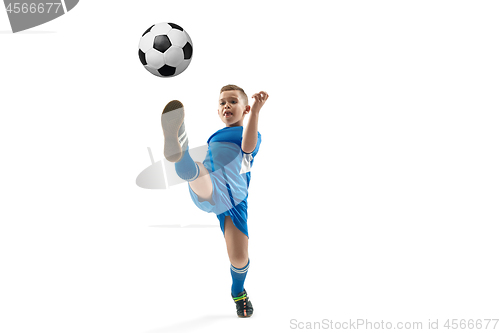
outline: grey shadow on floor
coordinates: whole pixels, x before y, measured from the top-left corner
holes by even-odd
[[[242,320],[234,315],[207,315],[192,320],[188,320],[161,328],[150,330],[145,333],[168,333],[187,332],[191,332],[199,329],[201,330],[206,329],[206,326],[211,325],[218,321],[225,320]]]

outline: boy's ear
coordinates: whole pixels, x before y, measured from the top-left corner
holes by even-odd
[[[251,108],[250,105],[247,105],[245,108],[245,113],[248,113],[249,112]]]

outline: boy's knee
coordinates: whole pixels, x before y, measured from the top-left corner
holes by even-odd
[[[230,257],[230,261],[233,266],[237,268],[240,268],[245,267],[248,262],[248,255],[242,254],[237,254]]]

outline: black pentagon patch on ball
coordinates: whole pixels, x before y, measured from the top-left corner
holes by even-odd
[[[154,25],[153,25],[145,31],[142,36],[142,37],[151,30]]]
[[[139,57],[142,64],[145,65],[147,64],[146,60],[145,53],[139,49]]]
[[[159,35],[155,37],[153,45],[153,48],[163,53],[164,52],[172,45],[167,35]]]
[[[173,29],[177,29],[178,30],[183,31],[183,28],[176,24],[172,23],[168,23]]]
[[[190,59],[192,56],[193,50],[192,46],[188,41],[184,47],[183,46],[184,58],[185,60]]]
[[[170,76],[174,75],[176,68],[168,66],[169,65],[165,65],[159,69],[158,70],[159,73],[163,76]]]

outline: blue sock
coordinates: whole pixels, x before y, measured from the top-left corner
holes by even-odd
[[[189,153],[189,148],[188,146],[183,155],[182,159],[175,163],[175,168],[178,176],[182,179],[188,181],[194,181],[198,177],[199,173],[199,168],[196,164],[192,159]]]
[[[244,290],[244,283],[249,266],[249,258],[247,263],[244,267],[240,268],[236,268],[231,263],[231,274],[233,282],[232,284],[231,291],[233,297],[235,297]]]

